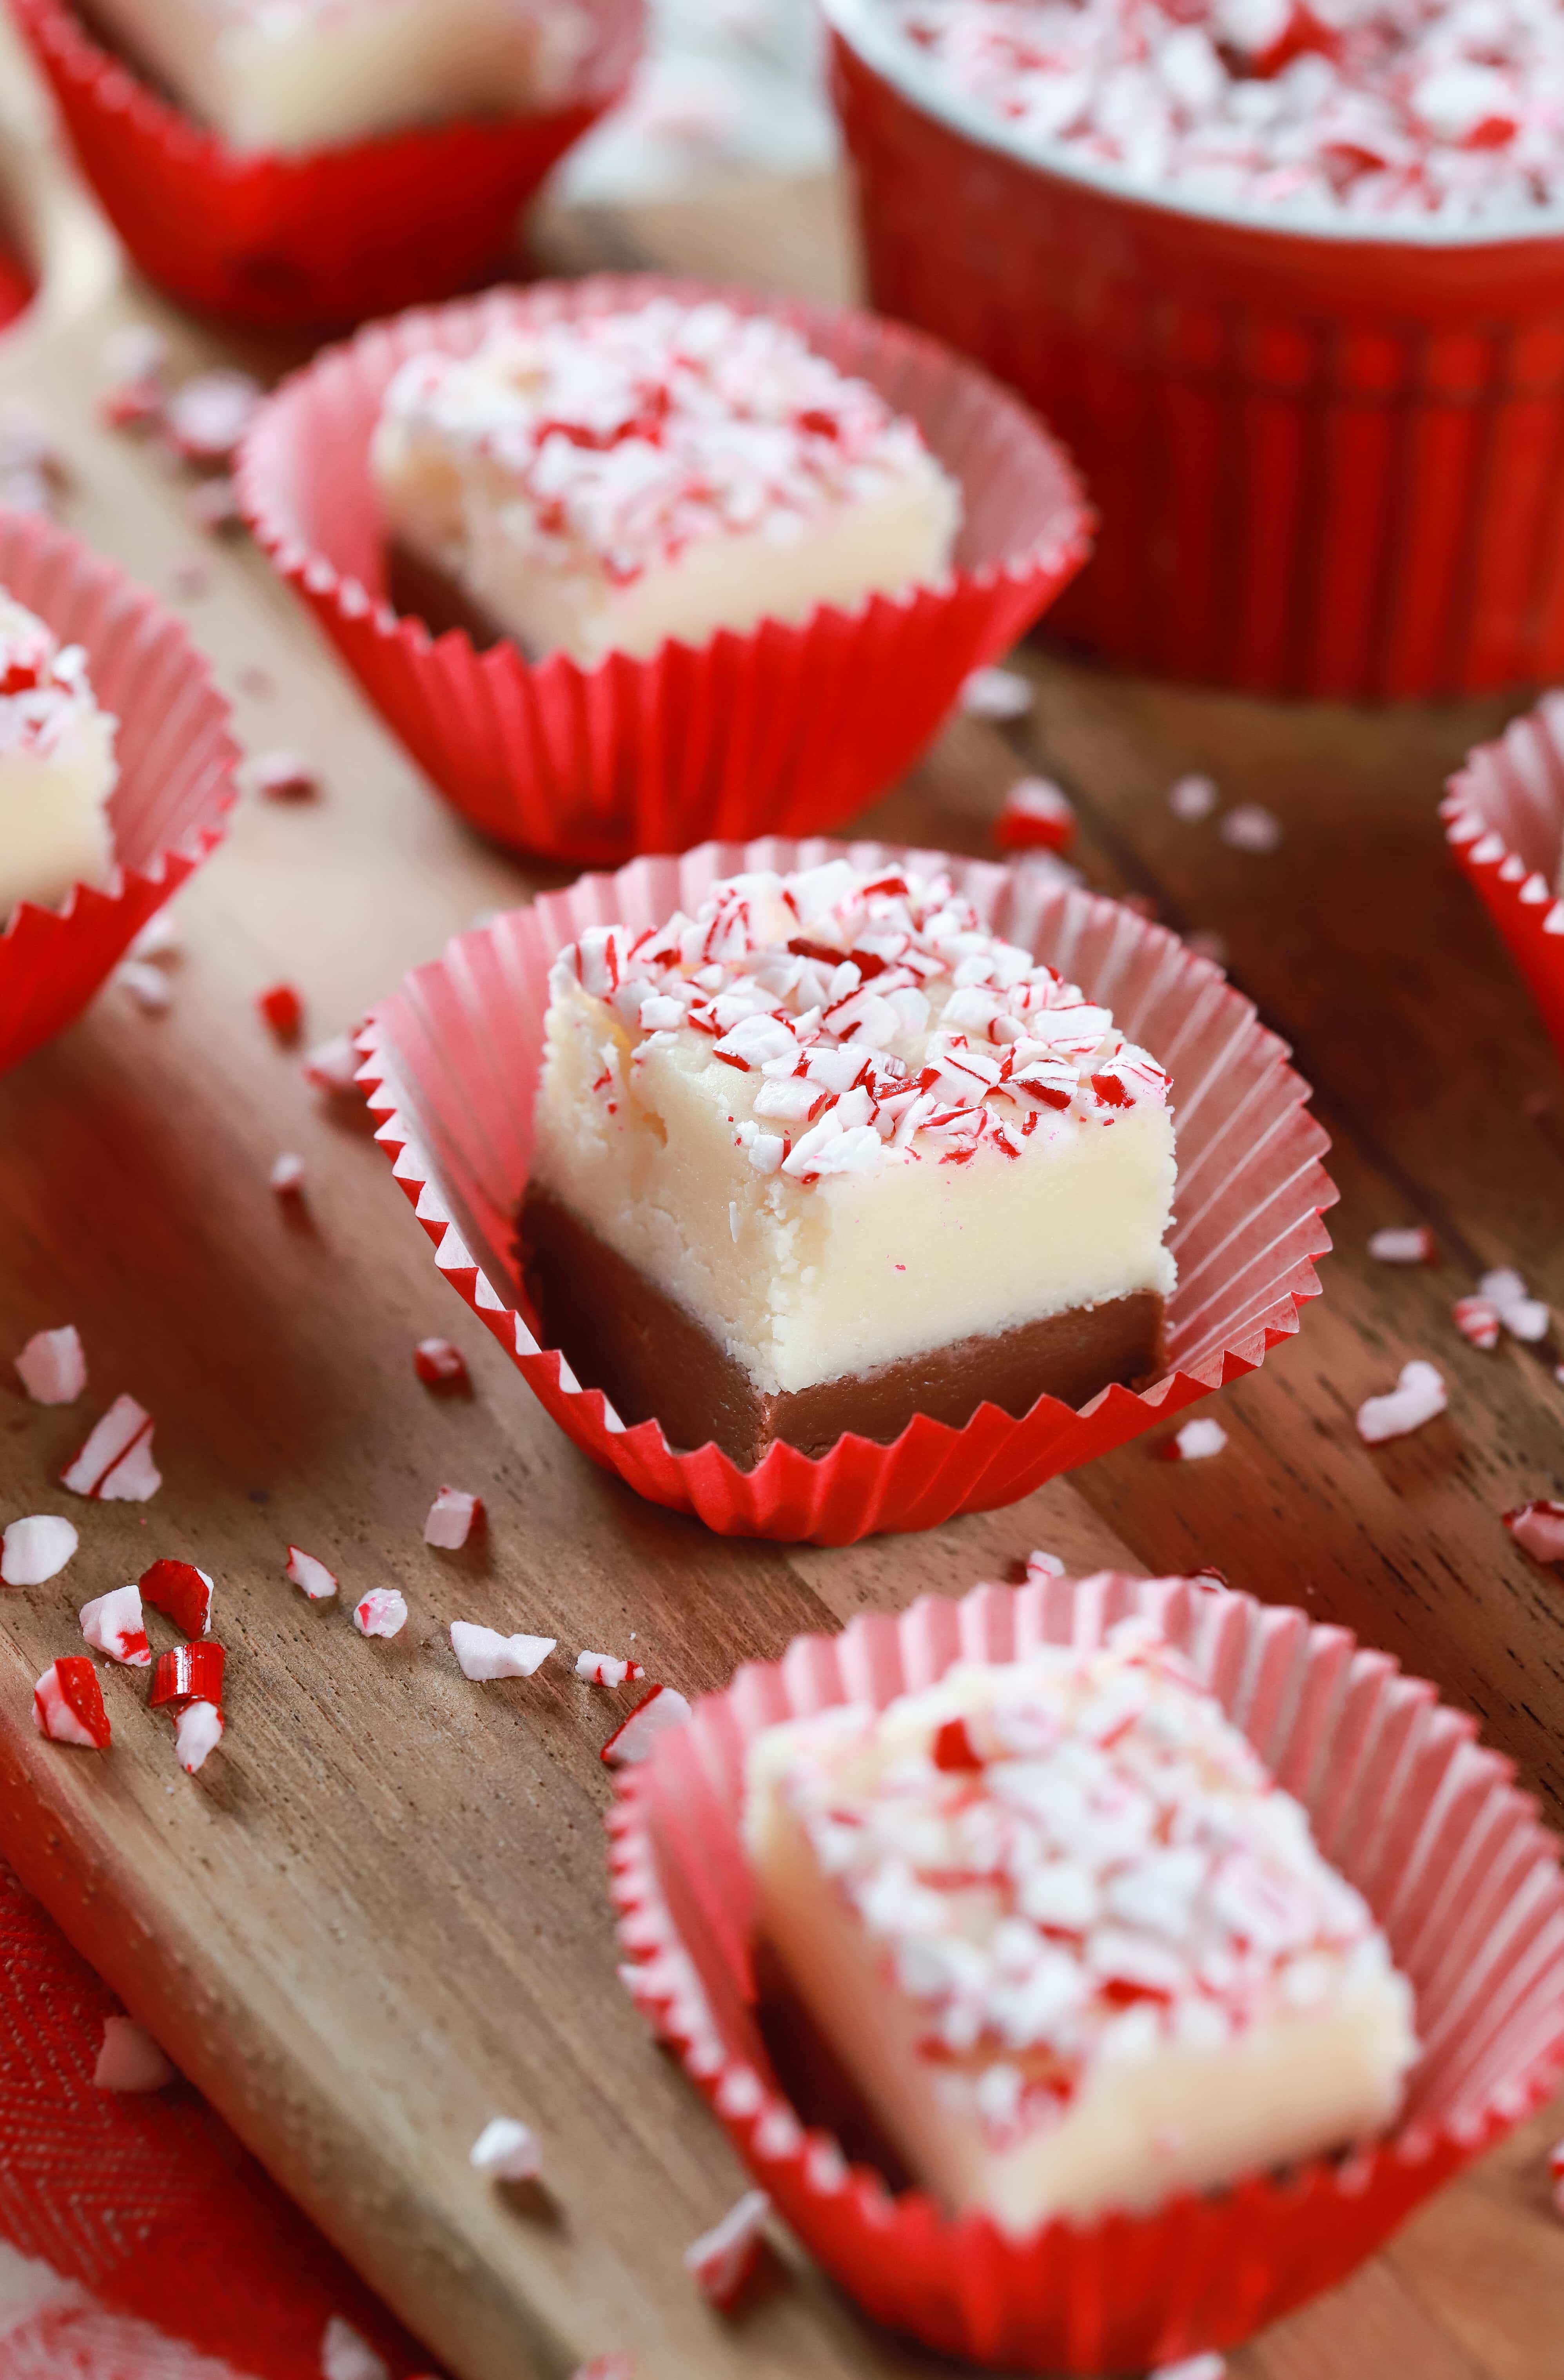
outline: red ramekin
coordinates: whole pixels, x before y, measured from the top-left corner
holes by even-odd
[[[1298,1330],[1300,1306],[1319,1293],[1313,1261],[1331,1245],[1320,1218],[1338,1195],[1319,1161],[1329,1142],[1305,1107],[1310,1092],[1248,1002],[1170,933],[1115,903],[1042,881],[1038,871],[877,845],[766,840],[637,861],[615,876],[592,876],[462,936],[374,1009],[358,1043],[378,1137],[436,1250],[438,1268],[494,1334],[552,1417],[583,1451],[652,1501],[690,1512],[720,1533],[844,1545],[875,1532],[927,1530],[961,1512],[1000,1507],[1127,1440],[1261,1364],[1267,1350]],[[627,1427],[600,1390],[583,1388],[559,1351],[539,1342],[517,1269],[515,1220],[527,1181],[552,960],[591,924],[660,925],[677,909],[693,914],[714,880],[742,870],[809,868],[844,853],[858,864],[942,870],[995,929],[1056,965],[1169,1069],[1178,1128],[1179,1186],[1170,1241],[1181,1275],[1169,1312],[1169,1371],[1145,1392],[1114,1384],[1077,1411],[1047,1395],[1019,1419],[987,1402],[961,1430],[918,1415],[890,1447],[850,1434],[818,1459],[780,1443],[747,1472],[713,1444],[688,1452],[673,1448],[655,1419]]]
[[[1453,778],[1441,808],[1448,841],[1462,870],[1480,893],[1564,1059],[1564,898],[1559,897],[1564,873],[1564,694],[1554,693],[1528,715],[1513,721],[1497,740],[1475,748]]]
[[[859,312],[656,275],[601,276],[507,291],[369,328],[284,384],[249,433],[239,475],[241,499],[260,543],[307,601],[370,698],[447,799],[479,831],[514,848],[578,865],[614,864],[634,853],[684,848],[707,837],[815,832],[841,821],[903,774],[951,711],[966,674],[1007,650],[1082,564],[1092,521],[1069,460],[1023,406],[973,367],[926,338]],[[383,522],[367,456],[385,388],[403,359],[424,349],[467,354],[496,328],[640,307],[664,295],[686,305],[709,299],[788,322],[841,369],[871,382],[893,408],[915,419],[935,455],[962,482],[965,513],[952,569],[940,583],[867,599],[849,611],[825,603],[795,626],[770,620],[746,632],[720,631],[697,647],[671,639],[645,661],[613,653],[590,669],[558,651],[532,663],[508,639],[479,652],[464,628],[436,636],[384,601]]]
[[[0,928],[0,1072],[17,1063],[77,1017],[142,928],[222,840],[236,796],[236,748],[228,734],[229,710],[182,624],[112,564],[39,515],[0,511],[0,585],[44,620],[61,641],[84,647],[94,697],[117,718],[118,781],[108,806],[115,864],[103,887],[76,886],[58,909],[23,902]]]
[[[613,1885],[633,1997],[720,2116],[737,2151],[809,2252],[874,2320],[978,2365],[1030,2374],[1123,2374],[1230,2347],[1350,2274],[1432,2192],[1546,2099],[1564,2063],[1564,1888],[1558,1847],[1502,1757],[1477,1745],[1475,1722],[1342,1629],[1194,1582],[1104,1574],[1082,1581],[1049,1578],[855,1619],[841,1636],[797,1638],[780,1664],[747,1666],[623,1777],[610,1823]],[[872,2168],[849,2166],[833,2137],[806,2128],[776,2080],[756,2021],[750,1933],[753,1889],[740,1836],[746,1747],[765,1726],[850,1701],[882,1706],[964,1660],[1012,1661],[1045,1643],[1095,1646],[1119,1619],[1150,1613],[1309,1815],[1319,1849],[1365,1896],[1415,1994],[1421,2054],[1395,2131],[1371,2144],[1139,2214],[1050,2223],[1018,2240],[978,2214],[952,2221],[917,2190],[893,2196]]]
[[[1441,695],[1530,683],[1564,674],[1564,204],[1501,237],[1418,219],[1382,228],[1287,228],[1285,216],[1146,188],[1056,145],[1046,166],[899,34],[880,0],[824,0],[833,31],[835,90],[856,175],[872,300],[886,312],[927,327],[1021,390],[1077,455],[1103,517],[1097,556],[1055,618],[1059,634],[1121,664],[1178,678],[1276,694],[1372,699]]]
[[[198,311],[278,331],[336,327],[478,286],[506,269],[520,209],[563,154],[624,91],[641,43],[645,0],[576,0],[593,21],[597,36],[577,98],[544,113],[454,119],[298,154],[236,152],[153,89],[94,36],[68,0],[10,0],[13,12],[51,84],[82,170],[132,258],[150,279]]]

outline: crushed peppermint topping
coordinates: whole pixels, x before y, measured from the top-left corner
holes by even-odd
[[[328,2321],[321,2344],[320,2365],[322,2380],[390,2380],[390,2367],[357,2329],[341,2317],[333,2314]]]
[[[333,1037],[308,1052],[300,1067],[305,1080],[314,1087],[333,1095],[350,1094],[355,1090],[360,1060],[351,1038],[346,1034]]]
[[[79,1536],[73,1524],[62,1516],[34,1515],[18,1519],[7,1525],[0,1538],[0,1583],[12,1587],[41,1585],[58,1574],[68,1563],[78,1550]]]
[[[1028,714],[1034,702],[1034,690],[1030,681],[1018,673],[992,666],[973,671],[963,684],[960,694],[960,707],[966,715],[997,722],[1013,722]]]
[[[640,1664],[632,1659],[624,1659],[603,1653],[583,1650],[578,1654],[575,1666],[575,1676],[580,1681],[601,1687],[616,1689],[628,1682],[638,1682],[644,1679],[645,1671]]]
[[[124,1666],[150,1668],[152,1658],[139,1586],[131,1582],[85,1604],[79,1614],[82,1633],[89,1645]]]
[[[1503,1523],[1519,1546],[1542,1566],[1564,1563],[1564,1502],[1555,1499],[1539,1499],[1503,1513]]]
[[[414,1352],[414,1367],[417,1378],[427,1386],[467,1387],[468,1383],[467,1366],[460,1350],[450,1341],[437,1337],[426,1339],[417,1343]]]
[[[1506,1332],[1524,1343],[1537,1343],[1546,1339],[1551,1327],[1551,1311],[1545,1303],[1531,1296],[1522,1277],[1511,1268],[1490,1269],[1479,1278],[1476,1295],[1493,1306]]]
[[[690,1704],[678,1691],[657,1682],[604,1744],[600,1756],[606,1766],[637,1766],[650,1757],[656,1742],[661,1736],[688,1723],[693,1715]]]
[[[295,986],[285,981],[278,981],[265,988],[255,995],[255,1004],[261,1018],[279,1041],[289,1043],[297,1038],[303,1021],[304,1004],[302,997]]]
[[[1411,1434],[1447,1410],[1449,1397],[1441,1376],[1433,1365],[1416,1358],[1401,1367],[1396,1390],[1366,1400],[1357,1410],[1356,1426],[1362,1440],[1370,1445]]]
[[[430,1509],[423,1529],[424,1543],[443,1550],[457,1550],[466,1545],[472,1535],[485,1527],[485,1511],[480,1497],[443,1485]]]
[[[484,1625],[458,1621],[451,1623],[449,1641],[464,1675],[471,1681],[483,1682],[510,1678],[531,1678],[554,1650],[557,1639],[525,1633],[506,1634]]]
[[[329,1599],[336,1595],[340,1581],[320,1559],[290,1543],[284,1575],[312,1601]]]
[[[163,1485],[152,1451],[155,1423],[133,1397],[122,1393],[103,1415],[62,1475],[62,1483],[78,1495],[103,1500],[148,1500]]]
[[[176,1723],[176,1758],[187,1774],[195,1775],[223,1738],[226,1727],[222,1710],[209,1701],[198,1699],[190,1701],[178,1715]]]
[[[1097,2061],[1146,2058],[1170,2044],[1215,2051],[1278,2012],[1324,2007],[1386,1974],[1389,1955],[1363,1899],[1318,1853],[1303,1806],[1274,1785],[1257,1754],[1147,1619],[1121,1622],[1100,1650],[1049,1645],[1013,1664],[960,1668],[936,1687],[877,1710],[848,1705],[790,1727],[777,1749],[776,1789],[831,1884],[882,1949],[888,1975],[920,2012],[919,2055],[943,2070],[952,2100],[969,2106],[997,2149],[1059,2121]]]
[[[144,1602],[168,1617],[184,1636],[193,1641],[210,1633],[214,1583],[211,1575],[183,1559],[161,1558],[153,1561],[139,1580],[139,1592]]]
[[[733,1088],[735,1139],[757,1172],[800,1184],[924,1160],[961,1164],[983,1152],[1015,1160],[1030,1136],[1072,1137],[1084,1125],[1104,1125],[1134,1108],[1166,1106],[1170,1079],[1148,1052],[1126,1041],[1110,1015],[1049,966],[993,933],[943,876],[926,879],[894,865],[871,869],[840,859],[787,876],[760,872],[719,882],[693,917],[678,913],[660,929],[593,928],[557,957],[550,979],[556,1002],[584,992],[608,1008],[633,1072],[647,1051],[685,1041],[747,1086],[747,1098]],[[618,1040],[607,1043],[596,1090],[611,1100],[622,1088]]]
[[[1196,822],[1209,817],[1217,808],[1219,796],[1215,781],[1205,773],[1190,772],[1175,780],[1169,789],[1168,804],[1174,816],[1182,822]]]
[[[1202,1417],[1186,1422],[1163,1446],[1162,1452],[1167,1459],[1186,1462],[1208,1459],[1221,1452],[1228,1444],[1228,1435],[1222,1426],[1213,1418]]]
[[[44,1330],[31,1335],[15,1360],[15,1366],[27,1396],[37,1403],[51,1406],[73,1403],[87,1385],[87,1368],[80,1338],[75,1326],[68,1325],[54,1330]]]
[[[962,91],[1042,161],[1058,149],[1084,164],[1117,166],[1140,185],[1170,185],[1190,200],[1243,203],[1298,219],[1437,216],[1457,223],[1525,214],[1558,200],[1564,178],[1564,22],[1546,0],[889,0],[901,30]]]
[[[297,1152],[282,1152],[273,1161],[268,1175],[269,1186],[277,1196],[284,1198],[302,1197],[306,1171],[304,1160]]]
[[[735,2306],[760,2258],[765,2226],[772,2204],[765,2191],[753,2190],[744,2194],[722,2219],[685,2251],[682,2262],[706,2300],[721,2312]]]
[[[57,1659],[35,1682],[33,1707],[37,1731],[51,1741],[85,1749],[103,1750],[109,1746],[112,1732],[97,1675],[90,1659],[79,1655]]]
[[[925,466],[927,451],[915,425],[895,415],[867,382],[844,376],[785,322],[709,301],[689,308],[663,297],[637,310],[500,330],[469,358],[428,352],[412,357],[391,382],[382,419],[382,438],[425,443],[458,460],[474,512],[505,502],[507,528],[553,570],[584,552],[624,585],[702,542],[744,534],[785,543],[846,505],[881,497]]]
[[[1405,1227],[1387,1227],[1373,1232],[1368,1243],[1368,1254],[1375,1261],[1400,1266],[1431,1265],[1438,1261],[1439,1250],[1434,1233],[1426,1225]]]
[[[995,843],[1002,852],[1041,849],[1062,853],[1074,840],[1077,823],[1075,809],[1068,795],[1051,780],[1031,775],[1019,780],[1007,790],[995,828]]]
[[[358,1632],[366,1637],[395,1637],[406,1624],[408,1611],[405,1597],[398,1589],[372,1588],[363,1597],[354,1609],[353,1621]]]
[[[75,737],[98,710],[87,674],[85,649],[76,644],[62,647],[47,625],[0,589],[0,759],[50,759]]]
[[[499,2116],[491,2119],[469,2151],[469,2163],[474,2169],[503,2183],[517,2184],[536,2180],[540,2174],[542,2162],[541,2145],[534,2130],[517,2119]]]
[[[1502,1329],[1497,1307],[1487,1298],[1473,1295],[1455,1300],[1451,1316],[1459,1332],[1473,1345],[1483,1351],[1490,1351],[1497,1345]]]

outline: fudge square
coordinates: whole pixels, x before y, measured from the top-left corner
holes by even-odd
[[[115,755],[115,720],[98,707],[88,680],[86,656],[80,646],[61,647],[47,625],[0,589],[0,929],[21,899],[50,907],[63,902],[75,884],[101,885],[112,871],[113,851],[106,806],[118,777]]]
[[[1164,1243],[1176,1180],[1170,1082],[1158,1064],[1051,968],[992,934],[950,881],[839,860],[793,874],[752,873],[718,883],[693,918],[678,914],[659,929],[595,929],[561,953],[552,968],[530,1177],[519,1223],[524,1273],[548,1340],[632,1422],[654,1416],[675,1445],[716,1444],[747,1465],[779,1439],[819,1454],[847,1430],[889,1443],[919,1413],[961,1427],[985,1399],[1019,1416],[1046,1393],[1078,1406],[1109,1383],[1157,1376],[1175,1264]]]
[[[1148,1620],[1123,1621],[1100,1651],[1048,1646],[1012,1665],[967,1665],[878,1712],[850,1706],[766,1730],[750,1747],[744,1829],[757,1888],[760,1985],[796,2072],[819,2071],[840,2114],[844,2088],[857,2096],[874,2131],[951,2214],[981,2208],[1016,2235],[1051,2218],[1140,2209],[1354,2142],[1392,2120],[1415,2049],[1412,1996],[1362,1898],[1320,1856],[1301,1804],[1275,1786],[1252,1747]]]

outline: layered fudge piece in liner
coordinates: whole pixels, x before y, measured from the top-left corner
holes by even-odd
[[[960,491],[931,455],[914,422],[895,415],[869,385],[841,373],[787,324],[710,302],[689,306],[661,298],[633,310],[495,333],[472,357],[414,356],[391,382],[370,453],[390,535],[392,598],[437,630],[464,624],[480,643],[510,635],[533,657],[560,650],[588,667],[613,650],[645,659],[671,637],[697,646],[721,627],[746,632],[766,619],[797,624],[823,602],[848,608],[876,590],[891,596],[947,573],[960,514]]]
[[[106,806],[118,777],[115,755],[115,720],[98,707],[87,678],[87,656],[79,646],[61,647],[47,625],[0,589],[0,930],[20,900],[57,906],[76,883],[101,884],[112,871],[113,849]]]
[[[793,2041],[812,2028],[839,2094],[843,2074],[911,2175],[952,2214],[980,2208],[1015,2235],[1050,2218],[1138,2209],[1340,2147],[1380,2131],[1395,2117],[1415,2050],[1413,1998],[1364,1900],[1317,1852],[1302,1806],[1273,1784],[1256,1754],[1150,1621],[1124,1621],[1099,1652],[1049,1647],[1011,1666],[967,1665],[879,1712],[850,1706],[766,1730],[749,1751],[745,1829],[758,1894],[757,1930]]]
[[[594,929],[553,965],[529,1187],[520,1218],[524,1271],[546,1336],[629,1422],[656,1417],[674,1445],[717,1444],[748,1465],[778,1439],[820,1454],[848,1430],[889,1443],[920,1412],[961,1427],[986,1399],[1019,1416],[1046,1392],[1078,1406],[1109,1383],[1156,1376],[1175,1265],[1163,1245],[1176,1178],[1168,1076],[1070,983],[989,931],[949,881],[837,861],[787,876],[757,873],[719,883],[693,918],[677,914],[661,929]]]
[[[89,18],[234,151],[300,152],[339,145],[415,122],[472,114],[527,113],[557,103],[568,86],[591,30],[583,13],[565,0],[90,0]]]

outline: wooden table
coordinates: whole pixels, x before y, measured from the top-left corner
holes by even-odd
[[[151,1507],[72,1506],[83,1548],[64,1581],[6,1597],[0,1628],[0,1844],[72,1937],[280,2180],[461,2380],[562,2380],[588,2352],[635,2344],[649,2380],[838,2380],[942,2370],[869,2332],[806,2267],[734,2330],[700,2305],[679,2256],[743,2182],[715,2123],[644,2034],[617,1982],[600,1833],[612,1699],[553,1672],[480,1693],[460,1679],[443,1639],[455,1616],[637,1653],[651,1672],[695,1692],[804,1630],[1000,1573],[1037,1544],[1075,1567],[1222,1568],[1238,1586],[1347,1621],[1470,1705],[1557,1810],[1564,1804],[1559,1734],[1564,1598],[1499,1527],[1506,1505],[1564,1486],[1564,1399],[1548,1353],[1469,1350],[1449,1325],[1450,1301],[1497,1261],[1564,1302],[1564,1112],[1557,1062],[1477,907],[1447,861],[1434,815],[1441,777],[1505,705],[1364,715],[1204,696],[1103,676],[1040,646],[1024,655],[1036,712],[1013,734],[962,721],[867,825],[974,852],[1019,766],[1044,768],[1075,795],[1091,882],[1147,896],[1171,925],[1220,931],[1237,980],[1295,1046],[1336,1142],[1338,1250],[1299,1337],[1218,1405],[1232,1442],[1218,1462],[1168,1466],[1145,1441],[1009,1511],[840,1552],[728,1543],[649,1506],[586,1466],[436,1275],[424,1238],[358,1121],[320,1102],[257,1023],[253,993],[281,976],[305,990],[312,1037],[340,1029],[478,911],[524,898],[537,879],[476,842],[432,799],[252,550],[204,546],[184,525],[178,487],[93,419],[105,324],[163,309],[120,285],[80,198],[32,156],[53,269],[49,305],[0,349],[0,384],[44,400],[75,460],[68,519],[157,587],[195,556],[209,583],[186,603],[253,747],[304,745],[325,771],[318,805],[254,805],[184,899],[172,1013],[151,1019],[111,986],[78,1026],[0,1085],[0,1350],[70,1318],[87,1341],[92,1389],[80,1413],[43,1412],[0,1387],[0,1515],[59,1506],[52,1480],[91,1413],[128,1388],[155,1414],[165,1488]],[[1245,2380],[1556,2380],[1564,2358],[1564,2230],[1550,2211],[1544,2150],[1564,2123],[1558,2107],[1448,2193],[1352,2284],[1233,2359]],[[195,1786],[126,1686],[111,1759],[62,1757],[30,1731],[30,1681],[72,1642],[74,1607],[169,1550],[215,1572],[230,1662],[229,1738]],[[852,279],[839,191],[824,184],[544,222],[539,240],[553,263],[678,264],[830,294]],[[290,1538],[321,1555],[351,1586],[401,1585],[414,1619],[394,1645],[362,1644],[341,1611],[309,1609],[280,1574]],[[1413,1354],[1433,1355],[1451,1385],[1449,1417],[1372,1455],[1355,1440],[1352,1409]],[[492,2111],[525,2114],[548,2143],[549,2211],[514,2211],[468,2171],[467,2145]],[[1280,853],[1248,856],[1170,815],[1166,785],[1194,768],[1282,820]],[[421,1516],[443,1480],[482,1493],[488,1540],[455,1557],[422,1546]],[[411,1343],[430,1331],[455,1336],[472,1366],[472,1397],[434,1398],[413,1379]],[[1373,1227],[1419,1220],[1439,1235],[1438,1269],[1393,1271],[1365,1257]],[[295,1215],[265,1180],[279,1149],[305,1154],[309,1195]],[[176,325],[182,359],[219,357],[219,339]]]

